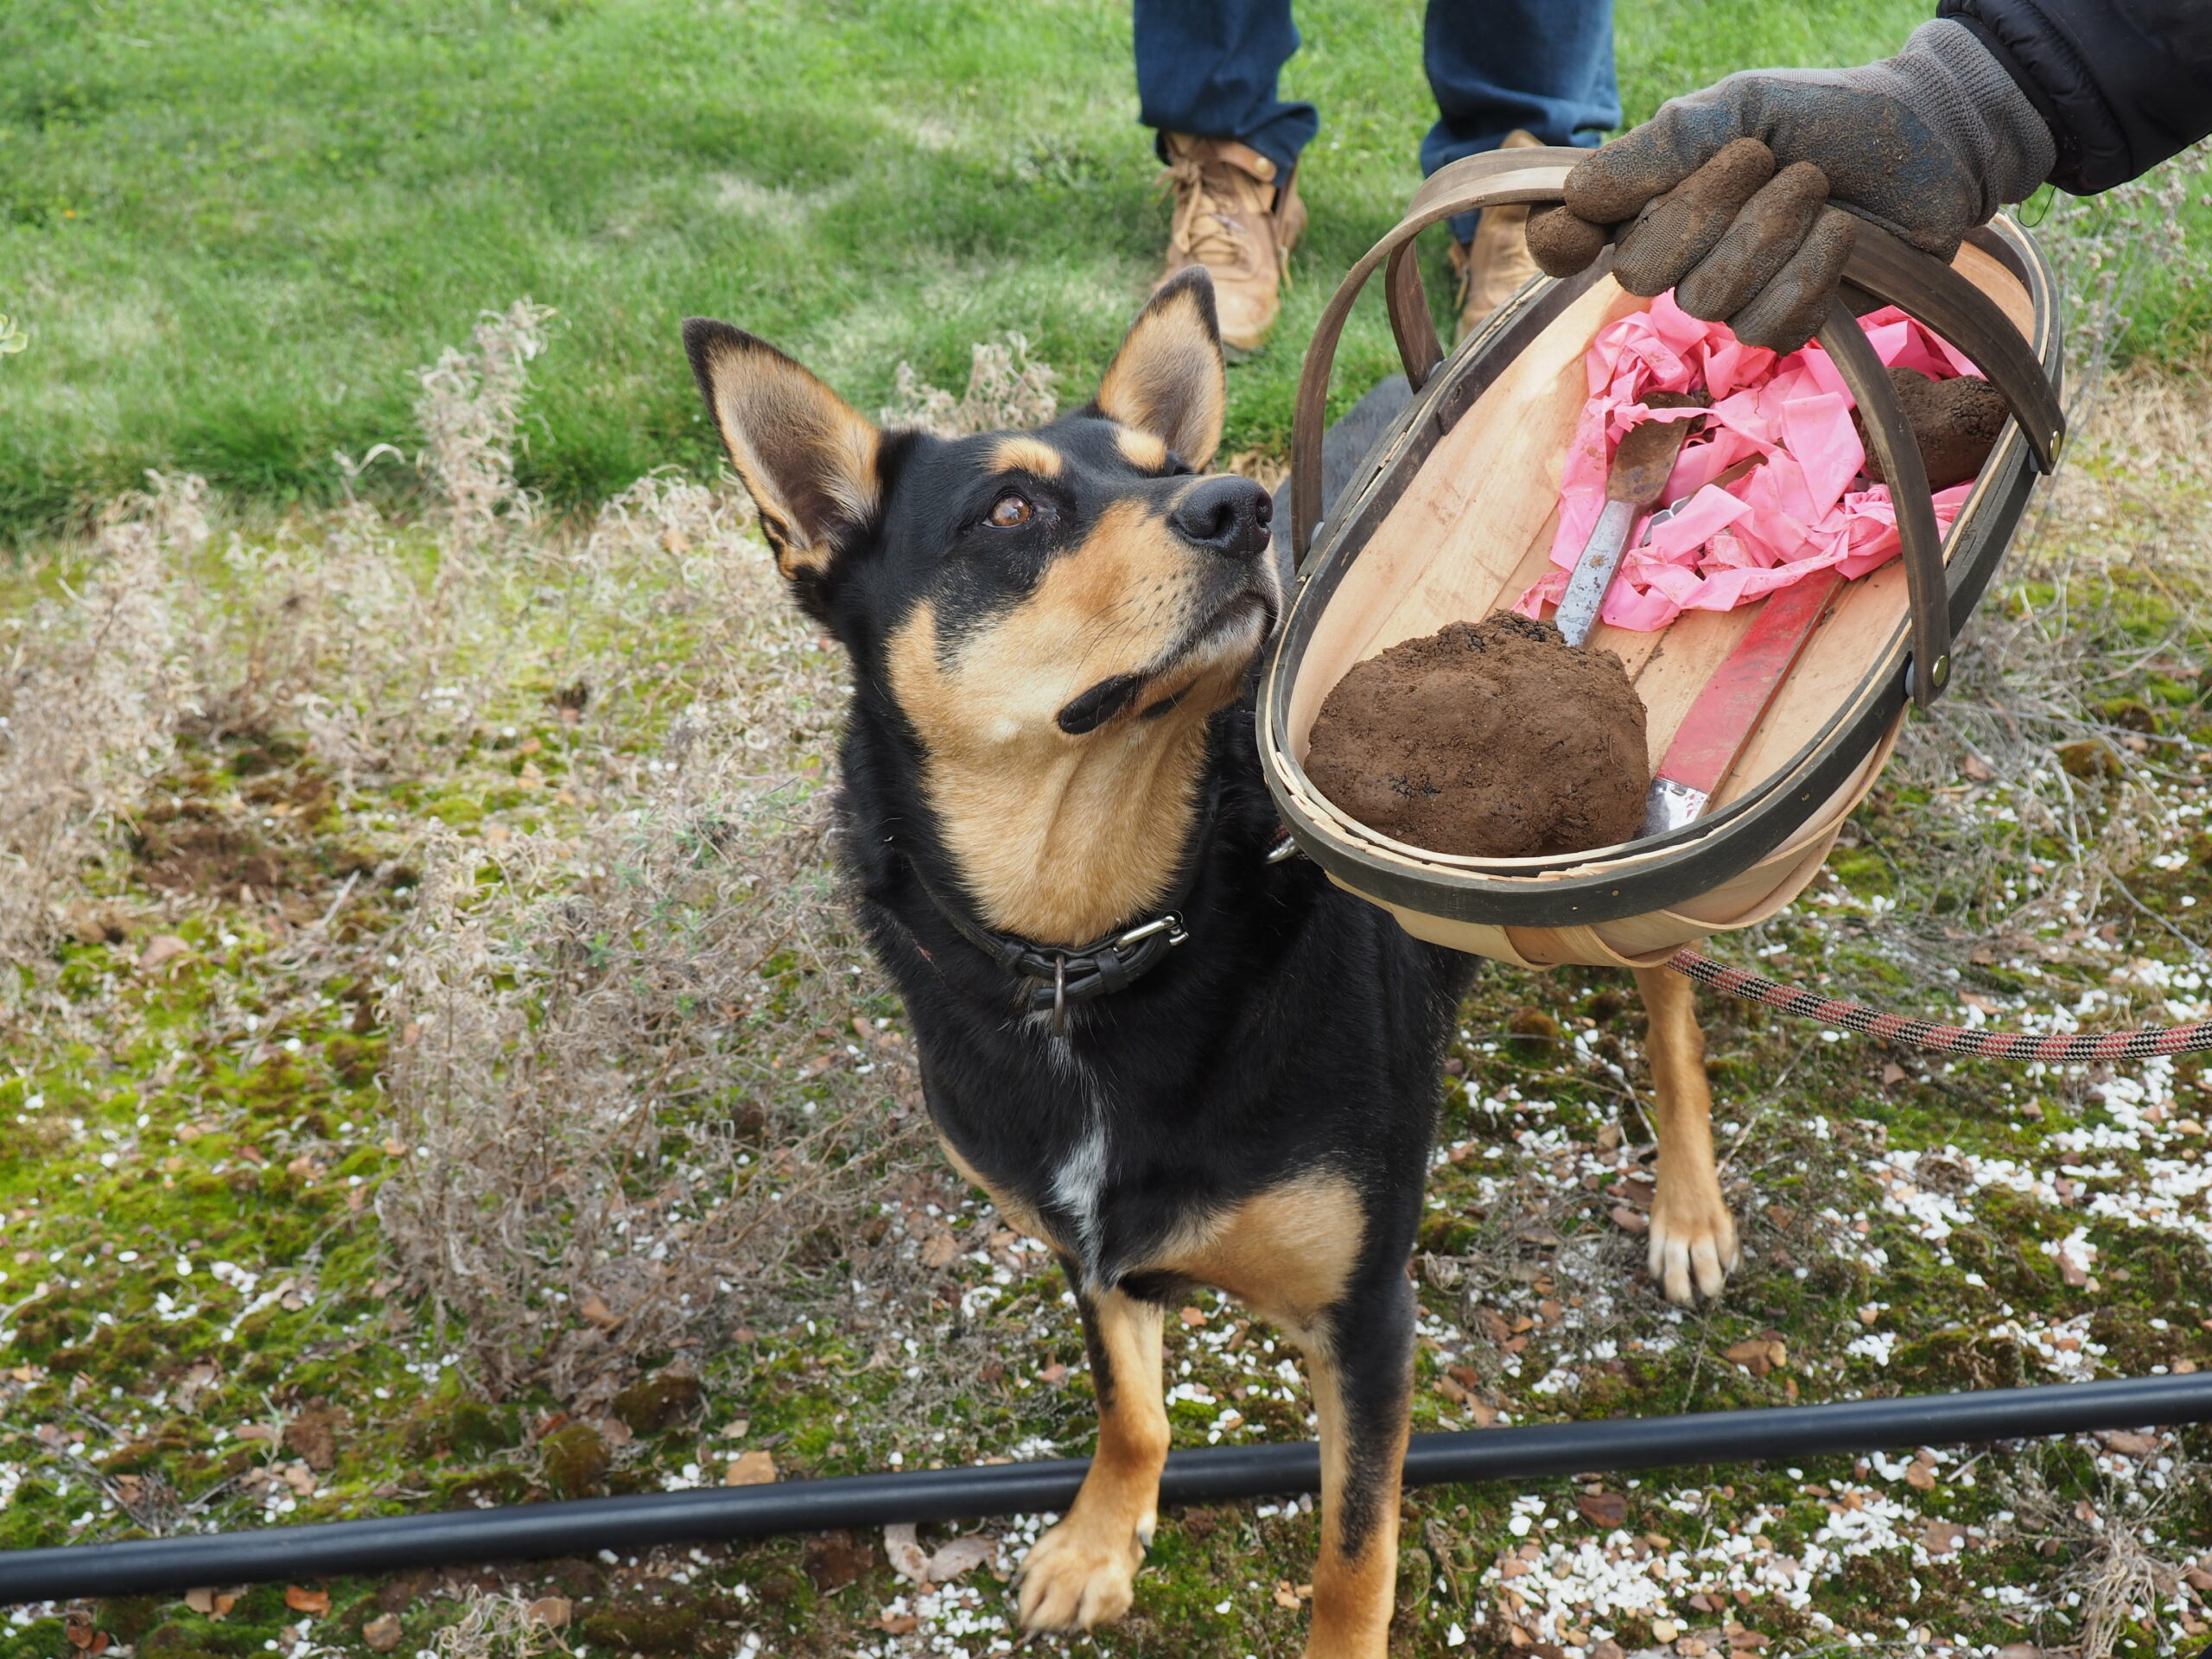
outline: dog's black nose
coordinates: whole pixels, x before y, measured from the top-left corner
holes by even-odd
[[[1231,474],[1206,479],[1188,493],[1169,517],[1172,527],[1188,542],[1231,557],[1251,557],[1268,546],[1273,504],[1269,494],[1254,480]]]

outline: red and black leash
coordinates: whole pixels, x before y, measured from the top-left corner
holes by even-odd
[[[1885,1041],[1930,1050],[1999,1058],[2071,1064],[2127,1060],[2212,1049],[2212,1020],[2100,1033],[2049,1035],[1963,1028],[1882,1013],[1856,1002],[1820,996],[1724,963],[1685,947],[1669,959],[1669,967],[1716,991]]]

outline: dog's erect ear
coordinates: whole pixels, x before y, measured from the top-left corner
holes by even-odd
[[[684,323],[683,336],[691,365],[734,466],[753,500],[784,575],[793,578],[822,575],[847,542],[868,524],[880,506],[877,429],[803,366],[759,339],[720,321],[694,317]]]
[[[1095,402],[1100,412],[1122,424],[1156,436],[1192,468],[1205,471],[1220,444],[1225,409],[1225,369],[1211,279],[1203,266],[1192,266],[1179,272],[1157,291],[1136,319],[1103,379]]]

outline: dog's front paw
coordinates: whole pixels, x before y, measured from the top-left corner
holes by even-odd
[[[1649,1270],[1669,1301],[1689,1305],[1699,1296],[1717,1298],[1740,1257],[1735,1224],[1716,1184],[1671,1185],[1662,1178],[1654,1200],[1649,1235]]]
[[[1031,1549],[1017,1573],[1021,1623],[1029,1630],[1086,1629],[1118,1619],[1132,1605],[1135,1576],[1147,1547],[1136,1528],[1119,1521],[1092,1523],[1079,1515],[1072,1514],[1048,1530]]]

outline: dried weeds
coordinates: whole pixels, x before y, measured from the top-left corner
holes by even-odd
[[[544,327],[555,313],[524,298],[503,313],[486,313],[473,332],[470,352],[448,348],[434,365],[418,372],[422,391],[414,411],[424,443],[417,462],[440,496],[448,550],[465,553],[531,521],[536,505],[515,482],[514,466],[530,363],[544,347]]]
[[[50,937],[62,913],[62,896],[118,852],[127,821],[168,756],[178,721],[191,706],[190,686],[180,670],[171,591],[182,562],[207,539],[204,482],[197,478],[149,475],[150,490],[123,497],[105,513],[81,590],[40,604],[15,626],[13,639],[0,664],[0,959],[35,950]]]
[[[836,903],[821,761],[844,701],[838,667],[777,587],[770,558],[724,495],[668,479],[648,479],[616,501],[571,557],[572,601],[588,613],[611,584],[633,587],[639,559],[690,564],[666,592],[712,611],[718,623],[699,675],[724,692],[686,709],[579,831],[524,836],[489,847],[443,834],[433,842],[385,1007],[400,1042],[387,1082],[410,1157],[378,1198],[386,1236],[406,1277],[459,1319],[474,1370],[497,1392],[540,1381],[572,1403],[601,1405],[646,1358],[709,1349],[733,1321],[760,1321],[805,1286],[793,1255],[810,1251],[816,1268],[846,1255],[855,1210],[902,1136],[882,1085],[910,1081],[895,1062],[867,1060],[879,986]]]
[[[965,391],[959,398],[922,380],[909,362],[900,361],[895,372],[894,403],[880,410],[880,419],[886,426],[918,427],[947,438],[1002,429],[1041,425],[1058,413],[1057,372],[1029,357],[1029,341],[1020,333],[1009,331],[1000,342],[976,343],[972,348],[970,377]]]
[[[555,1622],[554,1605],[564,1619],[566,1606],[505,1592],[470,1598],[461,1618],[435,1633],[432,1650],[440,1659],[542,1659],[545,1656],[574,1652]]]

